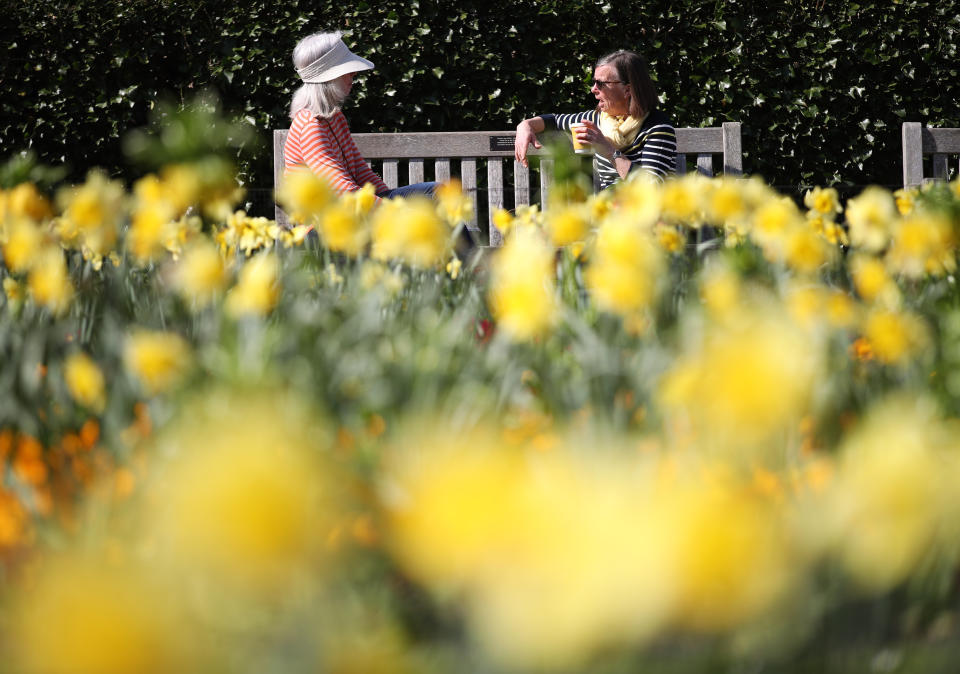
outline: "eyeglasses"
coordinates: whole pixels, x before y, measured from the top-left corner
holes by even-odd
[[[620,81],[611,81],[593,80],[593,86],[597,87],[599,90],[603,90],[605,86],[612,84],[626,84],[626,82]]]

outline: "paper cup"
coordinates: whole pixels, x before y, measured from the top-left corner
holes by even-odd
[[[591,154],[592,150],[590,146],[579,142],[577,135],[577,129],[585,125],[581,123],[573,123],[570,128],[574,152],[577,154]]]

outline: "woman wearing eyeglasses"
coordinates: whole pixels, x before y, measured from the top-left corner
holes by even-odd
[[[674,172],[676,157],[676,138],[674,129],[668,117],[657,109],[657,94],[643,58],[631,51],[620,50],[600,58],[595,65],[592,93],[598,102],[595,110],[570,114],[546,114],[524,120],[518,125],[515,141],[515,158],[526,167],[528,146],[543,147],[535,135],[549,129],[561,129],[569,132],[571,125],[579,123],[577,133],[578,141],[593,148],[595,166],[601,189],[607,188],[633,170],[644,170],[659,180]]]

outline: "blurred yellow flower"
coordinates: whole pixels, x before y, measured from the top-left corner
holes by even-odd
[[[701,224],[704,218],[704,209],[706,201],[711,190],[711,182],[699,174],[693,173],[666,180],[660,188],[661,202],[661,217],[671,223],[697,227]]]
[[[351,199],[341,198],[326,208],[319,217],[319,230],[325,245],[334,251],[342,252],[354,257],[360,255],[365,249],[370,240],[369,226],[365,218],[358,214],[358,209]]]
[[[789,197],[772,196],[756,208],[752,216],[752,227],[750,233],[752,237],[761,248],[768,259],[775,262],[782,262],[786,254],[787,243],[791,233],[804,228],[803,217],[794,203]]]
[[[145,206],[137,208],[133,213],[126,240],[128,248],[134,259],[141,265],[146,264],[158,258],[165,251],[165,245],[170,239],[176,225],[172,218],[173,210],[162,206]]]
[[[450,244],[450,228],[440,217],[434,204],[430,199],[418,196],[407,199],[388,200],[378,207],[373,216],[373,257],[383,260],[399,259],[418,267],[434,267],[446,257]]]
[[[42,230],[29,219],[17,218],[8,223],[6,229],[6,240],[3,244],[3,258],[9,270],[14,273],[20,273],[28,271],[38,262],[39,254],[44,243],[44,236]]]
[[[473,201],[470,196],[464,193],[461,182],[455,178],[438,186],[436,191],[437,207],[439,212],[445,221],[452,227],[471,219],[473,215]]]
[[[152,183],[156,188],[154,195],[156,199],[164,200],[172,204],[176,215],[181,215],[191,206],[196,205],[200,200],[202,185],[202,179],[195,165],[184,163],[165,165],[160,174],[160,178],[156,183]]]
[[[492,218],[493,223],[500,231],[502,235],[506,236],[509,232],[513,224],[513,217],[507,209],[499,208],[494,211]]]
[[[12,638],[10,644],[20,671],[53,674],[127,674],[134,672],[157,674],[183,670],[182,648],[188,641],[192,629],[185,623],[178,624],[175,609],[176,594],[161,589],[154,578],[149,578],[144,572],[117,566],[106,559],[90,559],[71,557],[42,564],[28,589],[20,594],[9,626]]]
[[[4,192],[0,190],[0,223],[6,220],[25,218],[38,224],[52,217],[53,213],[51,204],[39,191],[33,183],[23,182]]]
[[[849,238],[843,225],[833,221],[819,214],[809,211],[807,219],[807,225],[815,232],[820,235],[831,244],[837,246],[841,245],[845,246],[849,246]]]
[[[335,196],[329,184],[311,171],[299,171],[286,174],[276,196],[278,201],[287,212],[292,222],[308,223],[318,216],[335,200]]]
[[[127,369],[136,379],[144,390],[150,395],[166,392],[179,383],[186,374],[192,362],[192,354],[189,346],[183,338],[173,333],[140,330],[129,336],[124,347],[124,359]]]
[[[705,445],[745,453],[770,450],[769,440],[795,428],[812,403],[813,384],[817,381],[822,363],[822,355],[816,339],[798,329],[790,319],[772,307],[743,307],[721,325],[707,324],[703,338],[693,339],[665,375],[660,388],[660,398],[665,410],[690,424]]]
[[[205,237],[199,237],[189,245],[175,265],[172,272],[172,281],[174,286],[184,299],[199,306],[207,305],[223,291],[227,282],[227,272],[222,257],[214,244]]]
[[[648,308],[656,297],[665,264],[663,254],[654,241],[650,233],[642,229],[627,217],[619,218],[607,218],[599,228],[584,280],[593,298],[602,309],[627,317],[637,315]]]
[[[707,217],[709,222],[718,225],[723,225],[729,221],[743,218],[747,215],[748,203],[739,180],[723,177],[712,180],[712,188],[707,195],[706,208]]]
[[[560,247],[582,241],[586,238],[590,228],[590,214],[585,204],[559,204],[545,213],[544,218],[545,225],[554,246]]]
[[[891,277],[882,261],[870,255],[862,254],[855,254],[850,258],[849,267],[857,292],[866,303],[877,303],[884,306],[893,307],[898,306],[900,299],[899,290]]]
[[[286,393],[274,391],[271,395],[213,391],[193,403],[158,441],[170,460],[156,468],[156,482],[151,487],[150,537],[156,537],[164,560],[208,583],[222,584],[225,589],[256,592],[298,587],[304,573],[316,574],[317,564],[323,561],[325,542],[335,516],[331,469],[317,461],[327,441],[324,431],[299,401]]]
[[[881,361],[888,364],[901,364],[917,354],[928,344],[928,335],[926,327],[920,318],[910,313],[887,310],[874,310],[864,319],[863,334],[870,342],[874,355]]]
[[[733,268],[721,258],[713,258],[708,260],[699,276],[701,298],[714,319],[719,319],[730,314],[733,309],[740,302],[741,292],[741,279]]]
[[[454,445],[445,433],[415,434],[391,457],[381,492],[387,516],[389,548],[407,572],[443,597],[463,597],[471,631],[490,659],[509,668],[558,668],[581,664],[604,646],[648,638],[665,623],[671,607],[670,559],[660,554],[670,538],[660,519],[664,512],[650,512],[648,473],[625,461],[611,461],[593,454],[590,462],[578,461],[565,448],[549,452],[504,450],[494,433],[480,429],[458,434]]]
[[[247,315],[263,316],[272,311],[278,301],[280,293],[278,277],[278,261],[273,253],[262,253],[247,260],[241,269],[237,283],[228,293],[226,301],[226,309],[229,315],[235,318]]]
[[[846,209],[846,218],[848,223],[851,245],[869,252],[878,252],[885,248],[888,242],[891,227],[897,212],[893,198],[886,189],[870,185],[857,196],[848,201]]]
[[[227,214],[224,227],[221,231],[219,239],[225,247],[225,252],[232,254],[237,251],[242,252],[248,257],[258,250],[272,246],[279,231],[278,227],[275,222],[263,217],[249,217],[245,211],[240,210]]]
[[[455,257],[450,261],[446,264],[446,270],[451,279],[455,280],[459,277],[462,267],[462,263],[459,258]]]
[[[808,191],[804,194],[804,205],[812,211],[830,220],[834,218],[836,214],[842,211],[839,201],[839,197],[836,188],[822,188],[818,186]]]
[[[527,229],[521,229],[514,232],[503,247],[497,251],[492,263],[489,302],[491,312],[504,333],[517,340],[529,340],[541,334],[554,323],[558,308],[553,275],[554,253],[538,231]]]
[[[956,241],[950,221],[945,216],[920,210],[893,223],[892,230],[892,240],[886,255],[886,261],[891,270],[911,278],[921,278],[927,274],[942,275],[956,270]]]
[[[63,251],[58,247],[48,247],[38,253],[36,262],[29,274],[27,283],[31,296],[35,302],[47,308],[54,314],[61,314],[67,309],[74,295],[74,289],[69,276]]]
[[[17,313],[22,305],[25,295],[24,286],[13,277],[7,276],[3,278],[3,289],[11,313]]]
[[[58,194],[58,201],[61,207],[66,228],[77,232],[80,245],[89,250],[95,257],[102,257],[114,250],[118,236],[120,223],[126,214],[127,198],[122,182],[109,180],[105,173],[99,170],[93,170],[88,174],[86,182],[82,185],[62,189]]]
[[[636,171],[628,174],[628,179],[617,183],[613,189],[615,208],[610,209],[603,215],[620,214],[629,218],[640,228],[648,228],[653,226],[660,216],[661,212],[663,194],[659,183],[648,177],[644,171]],[[677,197],[682,199],[682,193]]]
[[[82,352],[75,352],[68,357],[64,364],[64,377],[70,394],[76,402],[96,412],[102,412],[106,402],[104,377],[100,368],[89,356]]]
[[[771,609],[791,588],[799,560],[792,554],[784,521],[778,517],[769,503],[746,495],[746,490],[735,486],[683,485],[670,499],[671,508],[662,508],[661,514],[668,519],[671,534],[668,553],[673,561],[672,570],[679,588],[678,620],[681,625],[699,631],[723,631],[758,618]]]
[[[825,239],[817,235],[812,229],[802,226],[793,227],[786,235],[784,242],[784,255],[787,265],[801,274],[812,274],[825,264],[830,261],[834,252]]]
[[[895,191],[893,194],[898,212],[903,216],[909,215],[913,212],[919,191],[915,188],[903,188]]]
[[[839,329],[847,329],[853,327],[858,320],[861,307],[850,295],[843,291],[835,289],[826,290],[824,316],[830,325]]]
[[[905,579],[930,549],[942,511],[943,498],[949,486],[943,482],[945,464],[939,454],[943,446],[942,430],[928,399],[905,396],[886,401],[872,409],[864,422],[846,437],[841,448],[841,461],[830,501],[834,544],[846,570],[866,588],[875,591],[884,591]]]
[[[679,254],[684,252],[686,245],[686,237],[685,232],[675,226],[658,223],[654,228],[656,239],[661,248],[668,252],[675,254]]]

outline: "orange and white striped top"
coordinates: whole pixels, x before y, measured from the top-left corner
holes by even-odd
[[[338,194],[359,190],[365,184],[372,183],[377,194],[390,190],[379,176],[371,170],[361,155],[351,135],[345,116],[339,110],[329,119],[315,117],[306,109],[301,109],[294,116],[284,146],[285,175],[297,171],[309,170],[326,179]]]

